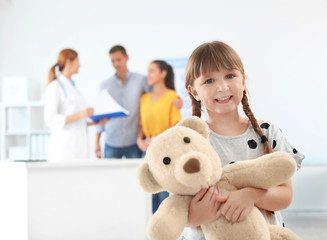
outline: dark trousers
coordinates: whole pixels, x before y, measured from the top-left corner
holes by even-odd
[[[131,146],[125,147],[113,147],[106,144],[105,143],[104,156],[106,158],[121,158],[124,156],[127,158],[141,158],[142,156],[142,152],[138,147],[136,144]]]
[[[169,196],[169,193],[165,191],[161,192],[158,192],[160,193],[154,194],[152,196],[152,212],[155,213],[157,209],[158,209],[160,204],[163,200]]]

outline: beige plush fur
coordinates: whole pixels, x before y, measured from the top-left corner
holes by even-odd
[[[294,160],[289,154],[278,152],[266,155],[253,160],[247,160],[226,166],[222,168],[219,157],[208,141],[209,131],[207,124],[197,117],[188,117],[174,127],[164,132],[154,139],[148,149],[144,161],[140,167],[138,177],[139,183],[143,190],[150,193],[155,193],[165,190],[171,193],[170,197],[164,200],[155,214],[151,217],[147,232],[152,240],[175,240],[179,237],[187,223],[189,205],[193,196],[202,189],[217,184],[220,189],[230,191],[246,187],[254,187],[264,189],[276,186],[289,180],[296,170],[296,165]],[[211,223],[201,226],[207,240],[243,240],[298,239],[296,235],[289,230],[278,226],[269,226],[261,213],[257,208],[253,209],[244,221],[237,223],[232,223],[221,217]]]

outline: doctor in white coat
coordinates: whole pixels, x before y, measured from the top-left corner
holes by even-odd
[[[74,160],[85,159],[89,157],[89,152],[87,126],[89,125],[86,120],[89,117],[93,115],[94,109],[88,106],[85,100],[76,87],[75,84],[71,78],[73,74],[77,73],[80,66],[77,52],[71,49],[64,49],[59,53],[57,63],[50,69],[48,83],[45,92],[45,98],[44,115],[45,121],[51,131],[48,153],[48,161],[53,162],[57,162],[65,160],[71,161]],[[56,77],[56,67],[61,72]],[[102,120],[99,124],[104,124],[106,120]]]

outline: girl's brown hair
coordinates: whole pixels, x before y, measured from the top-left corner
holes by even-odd
[[[235,69],[240,71],[245,76],[244,69],[242,62],[240,58],[233,48],[222,42],[218,41],[211,42],[205,43],[195,49],[188,60],[186,65],[185,78],[185,86],[187,90],[189,85],[194,86],[194,80],[200,76],[208,74],[213,72],[220,71],[222,68],[230,70]],[[248,102],[246,91],[243,91],[243,97],[241,101],[243,107],[243,111],[250,121],[252,126],[256,132],[261,138],[261,142],[263,143],[263,148],[264,154],[267,154],[273,152],[272,148],[264,134],[252,112]],[[190,92],[189,93],[192,103],[192,115],[195,116],[201,117],[201,102],[196,100]]]
[[[78,53],[75,51],[71,49],[64,49],[58,54],[57,63],[51,67],[48,75],[48,79],[47,84],[48,84],[54,80],[56,78],[55,69],[58,65],[60,73],[63,69],[64,69],[66,61],[68,58],[71,62],[72,61],[77,57],[78,57]]]

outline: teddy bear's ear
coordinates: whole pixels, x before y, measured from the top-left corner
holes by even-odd
[[[188,117],[180,121],[177,125],[178,126],[182,126],[190,128],[196,131],[202,135],[206,138],[210,137],[209,136],[209,129],[207,124],[202,120],[198,117],[192,116],[193,117]]]
[[[162,188],[154,178],[149,168],[149,166],[147,162],[143,162],[139,168],[138,173],[138,180],[139,184],[144,191],[150,193],[155,193],[159,192],[163,190]]]

